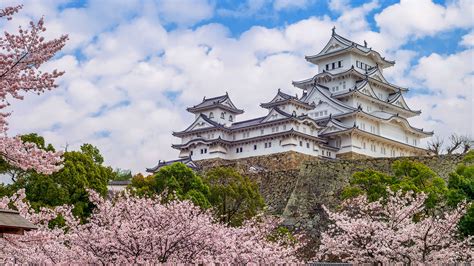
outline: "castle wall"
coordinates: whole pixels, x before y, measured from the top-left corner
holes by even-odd
[[[390,174],[392,162],[401,159],[408,159],[418,161],[428,166],[442,178],[447,179],[450,173],[454,171],[457,164],[462,161],[462,155],[449,155],[418,157],[386,158],[367,158],[357,153],[349,153],[343,154],[343,158],[336,160],[322,159],[294,152],[276,154],[232,160],[213,159],[196,162],[205,171],[218,166],[231,167],[257,181],[268,208],[269,213],[283,216],[285,225],[307,233],[311,238],[309,248],[313,250],[320,233],[327,225],[328,221],[323,209],[322,205],[332,208],[340,203],[340,193],[343,187],[347,186],[350,178],[355,172],[372,169]]]

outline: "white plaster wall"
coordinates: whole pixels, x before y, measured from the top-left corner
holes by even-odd
[[[342,111],[338,109],[333,107],[327,103],[323,102],[324,103],[319,104],[312,110],[308,113],[311,118],[316,119],[327,117],[331,114],[334,115],[343,113],[342,112]],[[324,110],[328,112],[325,114]],[[323,112],[322,114],[321,116],[321,112]]]
[[[353,65],[358,71],[364,73],[366,69],[358,68],[357,65],[356,61],[359,61],[371,66],[376,66],[376,62],[369,58],[358,54],[352,53],[351,56],[351,65]]]
[[[352,67],[351,66],[351,58],[350,54],[341,54],[343,55],[333,56],[322,60],[317,64],[318,66],[318,73],[322,73],[326,68],[326,64],[330,64],[334,62],[336,63],[336,68],[337,66],[337,62],[342,60],[342,67],[340,68],[331,69],[331,66],[328,72],[334,73],[333,74],[342,72],[347,70]]]
[[[200,116],[201,113],[205,115],[212,120],[217,122],[217,123],[225,125],[229,125],[239,120],[235,119],[239,116],[238,115],[232,114],[229,112],[225,110],[218,108],[214,108],[204,112],[196,113],[195,115],[195,119]],[[222,111],[224,113],[224,117],[222,120],[221,115]],[[231,121],[229,121],[230,116],[232,116],[233,120],[233,122]],[[213,114],[213,118],[210,118],[210,113],[212,112]]]
[[[381,124],[380,133],[380,135],[391,139],[398,140],[399,142],[406,143],[406,135],[405,131],[401,126],[396,124],[393,122],[388,122],[390,123],[385,123]]]

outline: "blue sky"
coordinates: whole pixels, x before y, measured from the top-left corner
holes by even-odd
[[[79,1],[57,0],[23,0],[24,8],[14,20],[3,25],[8,31],[45,15],[48,38],[67,33],[70,38],[64,50],[44,68],[65,70],[66,74],[59,80],[59,88],[39,96],[27,94],[24,101],[14,102],[10,119],[10,134],[38,132],[57,147],[77,148],[85,142],[98,146],[109,165],[139,172],[154,165],[159,159],[174,159],[179,154],[169,146],[179,140],[171,136],[171,132],[181,130],[192,122],[193,116],[185,111],[185,107],[196,104],[203,96],[212,97],[228,91],[234,103],[247,112],[238,119],[251,118],[266,113],[257,105],[272,98],[278,87],[291,94],[302,93],[291,85],[291,81],[309,78],[317,72],[317,68],[304,60],[304,55],[317,53],[329,40],[331,28],[335,26],[338,33],[360,43],[367,39],[368,45],[396,63],[395,67],[385,70],[385,76],[394,83],[411,89],[406,99],[413,109],[421,109],[423,114],[409,121],[415,126],[434,131],[438,136],[445,137],[452,133],[473,135],[473,107],[472,100],[474,60],[473,1],[436,1],[424,0],[398,1],[293,0],[215,1],[209,0]],[[19,1],[7,0],[4,5],[19,3]]]

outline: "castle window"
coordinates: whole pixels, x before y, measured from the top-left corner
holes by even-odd
[[[407,135],[405,138],[406,143],[409,143],[409,139]]]
[[[209,117],[210,118],[214,118],[214,116],[213,112],[210,112]]]
[[[254,145],[254,150],[257,150],[257,145]]]
[[[329,64],[326,64],[326,70],[329,70]]]
[[[190,156],[193,156],[193,151],[191,149],[190,153]]]
[[[333,62],[332,65],[332,69],[335,69],[335,62]]]
[[[262,136],[264,133],[264,129],[260,129],[262,130],[260,131]]]
[[[310,145],[308,141],[306,144],[307,149],[308,148],[310,148]]]
[[[338,68],[341,68],[342,66],[342,61],[338,61]]]
[[[299,146],[303,146],[303,142],[301,141],[299,141]]]
[[[283,130],[286,130],[286,125],[283,125]]]
[[[225,115],[224,112],[221,112],[221,116],[220,117],[221,119],[225,119]]]
[[[376,131],[375,126],[371,125],[370,127],[371,133],[376,133]]]
[[[236,148],[236,153],[242,153],[243,149],[242,147],[238,147],[240,148]]]
[[[267,148],[268,148],[268,143],[264,143],[264,147]]]
[[[231,114],[229,117],[229,121],[232,122],[233,122],[233,116]]]
[[[364,142],[362,142],[362,148],[365,149],[366,149],[366,143]]]
[[[207,152],[207,148],[203,149],[200,150],[201,154],[206,154]]]

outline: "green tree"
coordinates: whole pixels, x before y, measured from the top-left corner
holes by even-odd
[[[459,164],[454,172],[450,174],[448,182],[448,186],[449,190],[448,195],[448,204],[451,206],[456,206],[459,202],[464,201],[471,202],[471,205],[467,212],[461,220],[459,226],[462,233],[466,235],[474,235],[474,204],[472,204],[474,200],[474,151],[470,151],[463,159],[463,163]]]
[[[105,196],[107,192],[107,186],[108,182],[114,175],[112,168],[106,167],[102,165],[103,159],[97,148],[89,144],[84,144],[79,151],[69,151],[64,153],[63,158],[63,168],[59,171],[49,175],[40,174],[33,171],[25,172],[12,184],[3,187],[4,193],[11,194],[21,188],[25,189],[26,195],[33,208],[37,209],[41,207],[50,207],[68,204],[74,206],[73,213],[78,217],[83,219],[89,215],[94,207],[88,199],[87,189],[92,189]],[[37,139],[41,140],[42,136]],[[43,147],[48,148],[49,145]]]
[[[111,180],[122,181],[131,180],[133,176],[130,170],[126,170],[118,168],[113,172],[114,175]]]
[[[405,159],[396,161],[392,165],[392,169],[393,175],[389,175],[373,170],[367,170],[355,173],[350,180],[350,185],[344,189],[341,195],[343,199],[357,196],[363,194],[367,195],[369,200],[374,201],[387,196],[387,188],[396,191],[400,190],[405,191],[423,192],[428,194],[428,198],[426,204],[428,208],[433,208],[439,203],[445,200],[448,192],[446,182],[428,167],[421,163]]]
[[[201,177],[197,175],[194,171],[182,163],[175,163],[162,167],[156,174],[146,177],[141,175],[133,177],[131,185],[132,192],[141,196],[149,196],[162,195],[164,200],[167,201],[175,199],[186,199],[190,200],[195,204],[205,209],[211,207],[208,199],[209,197],[209,188],[203,181]]]
[[[241,225],[243,221],[252,217],[262,210],[265,205],[262,197],[259,192],[257,183],[252,181],[247,177],[240,174],[231,168],[218,167],[211,170],[206,173],[205,182],[209,185],[210,191],[210,202],[215,207],[216,213],[220,220],[225,223],[232,226],[237,226]]]
[[[103,157],[100,153],[99,149],[91,144],[85,143],[80,148],[81,152],[84,154],[88,155],[95,163],[100,165],[104,162],[104,158]]]

